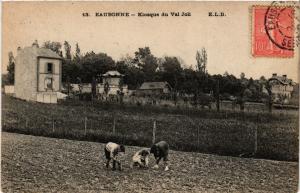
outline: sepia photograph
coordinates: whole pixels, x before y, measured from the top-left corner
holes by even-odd
[[[96,193],[100,192],[145,193],[245,193],[297,193],[299,186],[299,102],[300,5],[297,1],[136,1],[6,1],[1,3],[2,15],[1,72],[1,193],[46,193],[51,192],[68,193]]]

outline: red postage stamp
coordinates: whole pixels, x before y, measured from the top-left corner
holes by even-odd
[[[294,7],[274,6],[254,6],[252,12],[253,10],[253,19],[252,48],[252,52],[253,56],[272,57],[292,57],[294,54]]]

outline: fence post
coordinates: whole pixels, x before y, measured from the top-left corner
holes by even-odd
[[[257,151],[257,124],[255,125],[254,134],[254,153],[252,154],[256,155]]]
[[[25,121],[25,132],[30,133],[29,131],[28,124],[28,118],[26,116]]]
[[[90,125],[89,129],[92,130],[93,130],[92,127],[92,118],[90,121]]]
[[[84,134],[86,137],[87,124],[87,117],[85,117],[84,122],[84,127],[85,131],[84,129]]]
[[[197,145],[199,149],[200,143],[200,135],[199,126],[197,126]]]
[[[113,118],[113,134],[115,134],[116,122],[115,115]]]
[[[52,131],[54,134],[55,130],[55,124],[54,117],[52,117]]]
[[[156,139],[155,140],[156,136],[156,120],[154,120],[153,125],[153,133],[152,144],[154,144]]]
[[[217,94],[216,98],[217,96],[216,103],[217,110],[219,113],[220,109],[220,103],[219,88],[219,79],[217,80],[216,91],[216,96]]]

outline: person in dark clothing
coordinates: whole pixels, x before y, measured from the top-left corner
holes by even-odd
[[[107,160],[106,165],[107,169],[109,166],[109,164],[112,159],[113,161],[113,170],[116,170],[116,163],[118,164],[120,172],[122,169],[122,167],[120,157],[123,157],[123,155],[120,156],[120,154],[125,153],[125,149],[124,145],[119,145],[115,143],[110,142],[108,143],[107,143],[104,150],[105,152],[105,156]]]
[[[156,165],[153,167],[156,169],[160,167],[158,165],[160,161],[163,157],[163,160],[166,166],[165,169],[165,171],[167,171],[169,170],[168,163],[168,157],[169,147],[168,143],[164,141],[160,141],[152,146],[150,150],[150,153],[153,153],[156,161]]]

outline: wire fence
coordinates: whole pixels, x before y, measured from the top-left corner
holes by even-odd
[[[101,142],[115,141],[129,145],[134,145],[149,146],[154,143],[161,140],[167,140],[170,144],[171,148],[179,150],[205,152],[212,152],[222,154],[238,155],[246,153],[255,153],[257,149],[257,127],[253,124],[241,124],[235,121],[205,120],[195,121],[187,117],[178,119],[166,120],[146,120],[135,118],[125,117],[120,117],[113,115],[98,118],[84,116],[79,119],[67,119],[63,117],[54,116],[44,117],[43,116],[32,118],[24,116],[16,116],[15,119],[4,118],[3,126],[3,130],[28,134],[64,138],[98,141]]]
[[[84,107],[81,102],[70,104],[61,104],[56,106],[36,103],[32,104],[7,98],[2,110],[2,130],[12,132],[51,137],[93,141],[105,143],[111,141],[125,144],[150,147],[153,143],[163,140],[168,141],[172,150],[194,151],[208,153],[215,153],[223,155],[244,156],[250,156],[275,159],[280,160],[298,160],[298,124],[294,122],[295,117],[288,115],[258,114],[247,113],[206,111],[196,111],[187,109],[181,110],[154,108],[146,106],[134,106],[122,107],[111,104],[94,104],[84,103]]]

